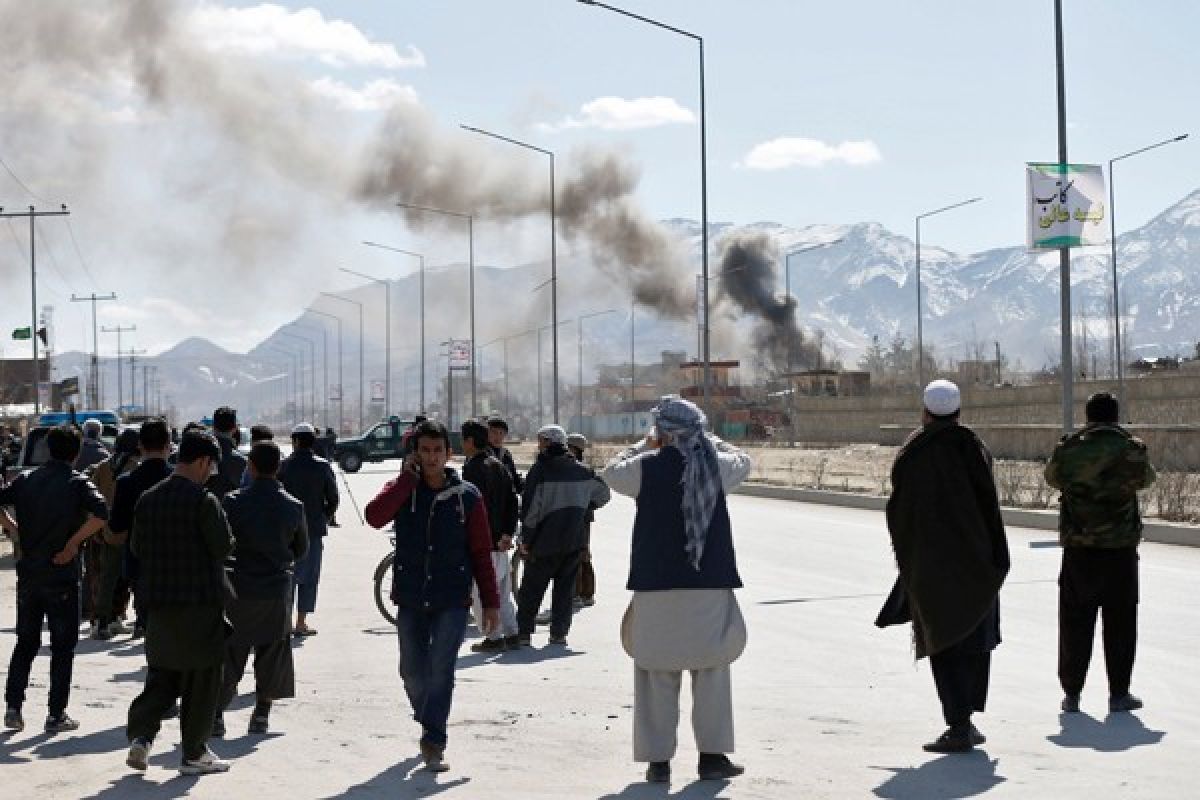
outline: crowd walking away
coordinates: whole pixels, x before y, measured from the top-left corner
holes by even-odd
[[[651,784],[672,781],[684,674],[689,675],[698,780],[728,782],[746,771],[736,751],[733,668],[750,635],[737,595],[743,586],[728,495],[752,473],[749,454],[713,434],[703,409],[672,394],[653,405],[650,433],[594,471],[586,462],[589,439],[553,423],[536,430],[536,458],[524,475],[506,445],[510,425],[499,415],[469,419],[460,426],[462,453],[452,453],[452,434],[440,421],[419,416],[402,438],[403,465],[363,509],[364,523],[394,536],[390,587],[400,676],[420,761],[429,772],[449,771],[456,676],[469,624],[483,635],[468,649],[475,664],[519,663],[526,647],[564,654],[579,613],[597,602],[592,526],[616,493],[635,506],[625,569],[629,602],[613,638],[631,659],[631,759]],[[73,691],[88,693],[96,676],[73,674],[80,630],[102,643],[123,635],[144,645],[145,684],[127,709],[125,765],[145,772],[166,718],[179,717],[181,773],[203,776],[232,768],[211,746],[235,720],[234,699],[253,655],[253,707],[241,724],[250,737],[268,734],[303,676],[302,652],[327,645],[314,622],[325,550],[341,500],[331,436],[305,421],[293,426],[286,458],[270,427],[254,425],[245,455],[236,410],[222,405],[208,423],[188,423],[180,436],[160,417],[120,430],[108,446],[99,424],[64,425],[47,430],[47,462],[0,485],[0,528],[15,544],[16,604],[15,642],[5,678],[4,728],[24,730],[32,670],[47,627],[51,652],[44,732],[49,736],[81,728],[68,709]],[[965,422],[962,394],[953,382],[936,379],[922,390],[919,425],[896,452],[885,518],[897,574],[874,623],[910,631],[912,656],[928,661],[945,728],[922,746],[933,754],[967,753],[983,745],[994,652],[1001,643],[1001,597],[1010,569],[1009,548],[988,446]],[[1064,437],[1047,457],[1045,481],[1060,491],[1057,674],[1063,714],[1080,713],[1097,620],[1101,621],[1109,713],[1131,713],[1144,705],[1132,688],[1138,633],[1140,515],[1137,495],[1157,478],[1146,445],[1121,426],[1118,399],[1103,391],[1087,399],[1085,425]]]

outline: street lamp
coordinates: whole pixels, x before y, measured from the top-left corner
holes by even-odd
[[[921,239],[920,235],[922,219],[981,201],[982,197],[976,197],[917,215],[915,219],[916,228],[915,247],[915,270],[917,301],[917,362],[918,390],[924,389],[924,363],[921,286]]]
[[[337,324],[338,342],[337,352],[338,358],[338,382],[339,389],[337,430],[340,432],[344,423],[344,400],[343,377],[343,343],[342,320],[338,316],[310,308],[306,312],[325,318],[334,320]],[[328,390],[328,379],[326,375],[325,393],[327,398]]]
[[[411,256],[419,259],[420,333],[420,385],[419,410],[424,411],[425,403],[425,258],[422,254],[399,248],[368,241],[364,241],[362,244]]]
[[[322,409],[325,424],[328,428],[329,418],[328,393],[328,352],[327,331],[324,325],[318,325],[314,328],[296,321],[289,324],[292,327],[315,334],[319,330],[322,342],[322,364],[323,368]],[[315,419],[316,411],[314,406],[313,413]]]
[[[702,312],[703,348],[703,396],[705,407],[710,403],[710,343],[708,273],[709,254],[708,239],[709,235],[707,193],[705,91],[704,42],[702,37],[692,33],[634,13],[594,0],[577,0],[583,4],[599,7],[630,18],[667,30],[695,41],[699,48],[699,85],[701,188],[702,214],[702,270],[704,295]]]
[[[794,256],[831,246],[842,241],[842,237],[826,242],[811,244],[786,252],[784,258],[785,296],[792,298],[790,287],[790,259]],[[788,373],[792,372],[792,343],[789,338],[786,359]]]
[[[1157,148],[1186,139],[1189,134],[1185,133],[1110,159],[1108,163],[1109,191],[1109,206],[1111,259],[1113,290],[1113,326],[1114,334],[1116,371],[1118,386],[1118,396],[1125,418],[1129,421],[1128,405],[1124,390],[1124,376],[1119,304],[1118,296],[1117,242],[1115,220],[1114,199],[1115,195],[1113,171],[1114,163]]]
[[[302,397],[299,390],[296,376],[299,371],[298,358],[297,353],[284,347],[277,343],[268,344],[268,348],[273,350],[278,354],[286,355],[290,361],[290,376],[292,384],[293,424],[298,421],[295,416],[298,408],[301,417],[303,416]]]
[[[555,154],[550,150],[472,126],[460,125],[465,130],[476,133],[549,156],[550,208],[551,234],[551,286],[552,326],[553,394],[553,421],[557,424],[559,416],[559,375],[557,299],[557,260],[555,166]]]
[[[537,330],[537,342],[538,362],[537,366],[538,396],[538,412],[539,428],[544,424],[542,392],[543,388],[542,371],[542,332],[549,329],[555,329],[559,326],[566,325],[574,320],[559,320],[556,325],[550,325],[540,326]],[[551,421],[557,424],[557,419]]]
[[[280,329],[277,334],[288,337],[304,344],[309,348],[310,363],[309,382],[308,380],[310,394],[309,417],[315,419],[315,342],[303,336]]]
[[[593,312],[579,316],[577,320],[578,326],[577,332],[578,356],[578,421],[580,433],[583,428],[583,342],[582,338],[583,332],[583,322],[588,319],[618,312],[615,308],[601,311]]]
[[[364,326],[363,303],[338,294],[320,291],[320,295],[355,305],[358,309],[359,319],[359,345],[358,349],[359,363],[359,427],[360,431],[365,429],[364,375]],[[345,389],[343,385],[340,389],[340,394],[344,394]]]
[[[385,292],[385,396],[384,400],[385,412],[384,417],[388,416],[392,411],[391,398],[391,334],[392,324],[390,295],[391,291],[390,281],[372,276],[343,267],[339,267],[340,271],[384,285]]]
[[[473,351],[475,344],[475,291],[474,284],[475,272],[474,268],[473,215],[464,213],[405,203],[396,203],[398,207],[429,213],[441,214],[467,220],[469,255],[469,300],[470,334],[472,353],[470,372],[471,372],[472,416],[478,415],[477,406],[476,370],[474,362]]]

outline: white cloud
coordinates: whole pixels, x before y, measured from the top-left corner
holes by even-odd
[[[834,145],[813,139],[794,137],[781,137],[761,143],[752,148],[738,165],[759,170],[776,170],[794,167],[818,167],[838,162],[853,166],[864,166],[882,161],[880,149],[871,141],[847,141]]]
[[[410,86],[403,85],[389,79],[378,79],[369,82],[359,89],[327,77],[323,77],[309,83],[310,88],[319,95],[333,101],[342,108],[353,111],[377,111],[389,108],[398,103],[418,103],[417,91]]]
[[[246,8],[228,8],[204,2],[191,12],[190,23],[203,42],[212,49],[237,51],[259,56],[286,58],[315,57],[325,64],[336,67],[371,67],[393,69],[425,66],[424,54],[410,44],[402,54],[393,44],[373,42],[353,24],[337,19],[326,19],[319,10],[308,8],[291,11],[281,6],[268,3]]]
[[[598,98],[582,105],[579,114],[568,116],[558,123],[542,123],[537,126],[541,131],[552,132],[575,128],[597,128],[603,130],[634,130],[672,124],[690,124],[696,121],[695,114],[669,97],[648,97],[629,99],[610,96]]]

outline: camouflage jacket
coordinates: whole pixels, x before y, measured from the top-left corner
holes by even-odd
[[[1152,485],[1157,475],[1149,461],[1145,444],[1116,424],[1095,423],[1061,439],[1045,469],[1045,479],[1049,485],[1061,491],[1059,526],[1061,544],[1065,547],[1115,548],[1135,546],[1139,543],[1143,526],[1138,507],[1137,491]]]

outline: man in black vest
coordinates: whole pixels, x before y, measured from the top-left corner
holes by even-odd
[[[0,506],[14,505],[20,556],[17,562],[17,599],[16,642],[10,662],[5,692],[6,709],[4,724],[10,730],[23,730],[22,706],[32,664],[40,647],[43,620],[49,629],[51,649],[49,711],[44,730],[49,733],[78,729],[80,724],[66,714],[80,621],[80,568],[78,554],[82,543],[101,530],[108,515],[107,505],[93,483],[70,467],[80,452],[80,434],[68,425],[50,429],[45,436],[51,459],[31,473],[20,476],[0,490]]]
[[[590,509],[603,507],[610,499],[609,488],[592,470],[576,461],[566,450],[567,436],[565,430],[558,425],[548,425],[538,432],[539,455],[527,478],[521,504],[520,551],[526,562],[525,572],[519,589],[517,618],[520,645],[528,645],[535,625],[536,615],[548,586],[553,582],[549,644],[565,645],[572,619],[574,589],[581,555],[586,542],[586,519]]]
[[[173,475],[142,494],[136,506],[130,544],[141,566],[140,587],[150,613],[146,639],[148,670],[144,690],[130,705],[126,735],[131,743],[126,762],[132,768],[145,771],[149,752],[165,712],[181,697],[180,721],[183,747],[182,774],[197,775],[228,771],[230,764],[217,758],[205,745],[212,731],[221,685],[227,623],[224,616],[225,577],[223,563],[234,547],[226,517],[217,498],[202,486],[222,455],[216,440],[208,434],[192,430],[184,434]]]
[[[279,467],[278,477],[287,493],[301,501],[305,509],[309,542],[308,553],[295,564],[295,576],[297,613],[294,634],[302,637],[314,635],[318,632],[307,624],[307,618],[315,609],[323,557],[324,539],[328,531],[328,522],[336,512],[340,500],[337,484],[330,462],[314,454],[315,430],[309,423],[299,423],[292,432],[293,453],[286,458]]]
[[[254,655],[256,702],[249,725],[249,733],[266,734],[273,700],[294,697],[294,666],[289,638],[293,565],[309,548],[304,505],[286,492],[276,478],[281,458],[279,447],[272,441],[258,441],[251,448],[248,471],[250,486],[227,494],[223,504],[235,542],[232,582],[236,597],[227,603],[227,613],[234,630],[227,642],[220,710],[226,709],[234,697],[251,651]],[[213,728],[214,736],[225,736],[224,721],[219,712]]]
[[[746,454],[706,432],[706,415],[695,405],[674,395],[663,397],[653,411],[656,425],[651,435],[610,462],[602,474],[613,490],[637,499],[627,588],[635,592],[622,624],[622,645],[635,662],[634,761],[649,762],[645,778],[650,782],[670,781],[670,760],[675,754],[682,672],[690,671],[693,701],[692,722],[699,754],[698,775],[701,780],[729,779],[745,771],[726,756],[735,750],[730,665],[742,654],[747,634],[733,590],[743,586],[737,568],[725,493],[743,481],[751,471],[752,463]]]

